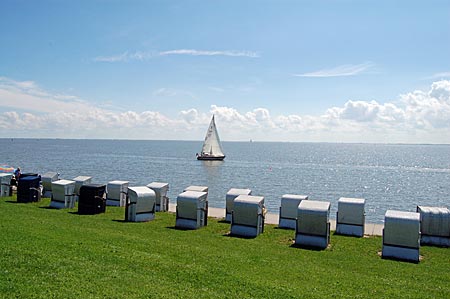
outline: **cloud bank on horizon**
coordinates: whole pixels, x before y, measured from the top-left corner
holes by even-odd
[[[256,107],[249,111],[239,111],[232,107],[211,105],[209,111],[200,111],[194,108],[179,111],[178,116],[170,118],[158,111],[123,111],[105,108],[71,95],[56,94],[42,89],[34,81],[18,81],[0,76],[0,106],[7,110],[0,114],[0,137],[67,138],[161,139],[202,140],[211,116],[215,115],[221,139],[225,141],[246,141],[250,139],[261,141],[289,141],[293,142],[312,141],[345,142],[419,143],[450,143],[450,80],[442,80],[433,82],[428,90],[417,90],[399,95],[397,99],[382,104],[376,101],[349,100],[342,106],[330,107],[320,115],[304,115],[298,114],[274,115],[265,107]],[[365,70],[372,65],[363,65],[346,68],[349,73]],[[328,74],[342,72],[343,68],[327,72]],[[324,70],[315,74],[325,74]]]

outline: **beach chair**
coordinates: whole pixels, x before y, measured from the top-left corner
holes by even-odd
[[[80,186],[78,200],[78,214],[90,215],[104,213],[106,210],[106,199],[105,195],[106,191],[106,185],[102,184],[84,184]]]
[[[256,237],[264,231],[265,214],[264,197],[260,196],[244,195],[239,195],[234,201],[231,220],[231,227],[230,234],[233,235],[252,238]]]
[[[76,195],[76,201],[78,201],[80,193],[80,187],[86,184],[91,184],[92,180],[92,177],[90,176],[78,176],[74,178],[73,181],[75,181],[75,191],[74,191]]]
[[[106,190],[107,194],[106,199],[107,199],[106,204],[109,206],[117,206],[124,207],[126,204],[127,191],[128,187],[129,181],[123,181],[115,180],[117,181],[112,181],[107,184]]]
[[[417,211],[420,215],[420,230],[421,234],[420,237],[420,241],[421,245],[432,245],[450,247],[450,209],[443,207],[435,207],[417,206]]]
[[[385,215],[383,234],[383,238],[382,257],[415,262],[419,262],[420,240],[420,213],[388,210]]]
[[[208,207],[207,192],[191,191],[186,191],[178,195],[177,199],[176,216],[176,222],[175,227],[185,229],[197,229],[207,225]]]
[[[151,189],[145,186],[140,186],[136,187],[128,187],[126,210],[125,208],[125,220],[132,222],[141,222],[153,220],[155,216],[156,204],[156,193]]]
[[[169,199],[167,196],[167,194],[169,190],[169,184],[167,183],[157,182],[153,182],[147,185],[147,187],[151,189],[155,192],[156,196],[156,211],[159,212],[163,212],[168,211],[169,207]]]
[[[296,226],[298,207],[300,203],[304,200],[308,200],[308,196],[304,195],[285,194],[282,195],[279,215],[279,227],[281,228],[294,229],[295,231]]]
[[[364,237],[365,221],[365,199],[359,198],[347,198],[341,197],[338,201],[338,208],[336,226],[336,234],[353,236],[360,237]]]
[[[74,194],[75,186],[75,181],[69,180],[59,180],[52,182],[52,195],[50,205],[50,207],[59,209],[70,208],[74,208],[75,204],[75,192]]]
[[[47,172],[41,176],[42,185],[43,189],[42,193],[42,197],[47,198],[51,198],[52,194],[52,182],[59,180],[59,173],[55,172]]]
[[[17,202],[25,203],[30,202],[36,202],[40,201],[41,197],[41,191],[40,187],[41,177],[38,175],[29,175],[24,177],[21,175],[18,181],[17,192]]]
[[[208,193],[208,187],[206,186],[200,186],[192,185],[188,187],[183,190],[183,192],[187,191],[191,191],[204,192]]]
[[[30,172],[28,173],[22,173],[20,174],[20,178],[24,178],[30,176],[35,177],[39,177],[40,181],[41,180],[41,176],[37,173],[34,173]]]
[[[302,247],[311,247],[321,249],[325,249],[328,247],[330,240],[330,223],[329,218],[331,202],[307,200],[302,200],[298,207],[297,218],[297,222],[295,234],[295,245]]]
[[[233,208],[234,200],[240,195],[251,195],[252,191],[249,189],[243,189],[231,188],[226,194],[226,202],[225,217],[225,221],[230,222],[231,222]]]
[[[13,175],[9,173],[0,173],[0,197],[7,197],[12,196],[12,189],[11,182]]]

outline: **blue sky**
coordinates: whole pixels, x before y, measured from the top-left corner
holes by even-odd
[[[371,142],[450,143],[450,5],[450,1],[136,1],[16,1],[2,0],[0,7],[0,137],[175,139],[201,140],[214,112],[222,140]]]

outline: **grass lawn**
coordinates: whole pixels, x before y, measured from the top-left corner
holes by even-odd
[[[15,197],[0,199],[0,298],[328,298],[399,298],[450,298],[450,248],[421,247],[422,261],[418,264],[381,259],[378,255],[382,241],[381,237],[355,238],[331,235],[331,247],[323,252],[292,247],[294,232],[267,225],[263,234],[253,239],[245,239],[227,236],[231,225],[213,219],[208,222],[208,226],[195,231],[174,230],[175,214],[157,213],[155,220],[147,223],[124,223],[124,208],[108,207],[106,213],[92,216],[78,215],[76,209],[68,210],[48,209],[49,199],[43,199],[40,203],[17,204]]]

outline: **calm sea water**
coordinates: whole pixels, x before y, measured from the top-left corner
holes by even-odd
[[[37,172],[42,174],[48,171],[60,172],[62,178],[71,179],[79,175],[91,175],[95,183],[106,183],[113,180],[129,180],[131,185],[145,185],[153,181],[169,182],[170,186],[169,196],[172,203],[176,202],[176,196],[188,185],[204,185],[209,187],[210,206],[225,208],[225,193],[231,188],[251,188],[254,195],[264,195],[269,212],[278,212],[281,196],[288,193],[309,195],[310,199],[330,201],[332,205],[331,217],[335,218],[338,197],[361,197],[366,199],[366,218],[367,222],[382,223],[386,209],[414,211],[417,205],[450,206],[450,145],[398,145],[364,144],[298,143],[223,142],[223,147],[227,156],[224,162],[199,161],[195,160],[195,153],[200,151],[202,143],[189,141],[148,141],[29,139],[0,139],[0,164],[8,164],[15,167],[20,166],[23,172]]]

